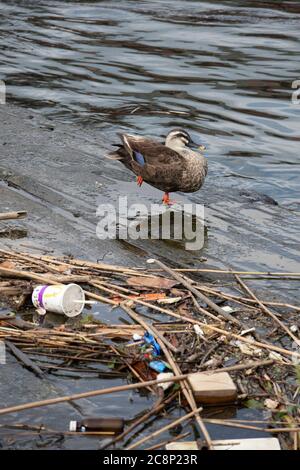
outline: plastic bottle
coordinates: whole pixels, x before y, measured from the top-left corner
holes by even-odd
[[[114,418],[105,417],[101,418],[85,418],[80,421],[70,421],[69,428],[70,432],[94,432],[113,433],[117,434],[122,432],[124,428],[125,421],[120,418]]]

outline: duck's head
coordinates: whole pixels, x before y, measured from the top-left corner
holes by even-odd
[[[182,129],[173,129],[167,134],[165,142],[165,145],[170,148],[176,151],[181,150],[186,147],[195,148],[199,150],[204,150],[205,146],[204,145],[200,145],[194,142],[188,132]]]

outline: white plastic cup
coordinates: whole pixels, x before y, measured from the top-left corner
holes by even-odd
[[[60,284],[54,285],[40,285],[35,288],[32,294],[32,303],[38,310],[45,313],[47,311],[66,315],[68,317],[74,317],[79,315],[83,311],[85,300],[85,296],[84,292],[80,286],[76,284],[70,284],[68,285]]]

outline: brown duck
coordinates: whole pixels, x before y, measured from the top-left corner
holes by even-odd
[[[151,139],[139,136],[127,134],[120,134],[122,144],[117,145],[118,149],[110,154],[108,158],[115,160],[119,160],[137,176],[137,183],[140,187],[144,181],[165,193],[162,200],[165,204],[170,204],[169,193],[178,191],[188,193],[194,192],[200,189],[204,182],[208,170],[206,158],[200,153],[193,150],[196,146],[187,132],[181,129],[174,129],[168,133],[164,144]],[[203,146],[197,146],[200,151],[206,148]]]

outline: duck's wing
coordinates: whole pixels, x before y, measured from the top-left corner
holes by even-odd
[[[155,184],[168,184],[181,179],[185,166],[185,160],[180,154],[160,143],[152,140],[137,136],[122,133],[121,137],[123,145],[116,151],[110,154],[109,158],[121,160],[125,166],[133,171],[137,175],[141,176],[147,182]]]

